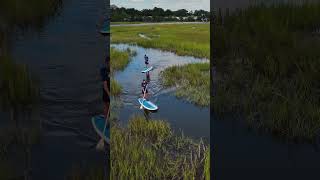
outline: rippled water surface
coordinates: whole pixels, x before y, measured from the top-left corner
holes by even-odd
[[[101,113],[103,108],[101,98],[101,84],[99,74],[99,69],[102,65],[107,52],[109,52],[108,47],[109,39],[101,36],[98,32],[97,25],[104,15],[106,6],[106,2],[95,0],[66,0],[61,10],[60,15],[50,20],[40,32],[29,32],[17,35],[13,44],[12,53],[17,61],[27,64],[32,72],[40,81],[40,91],[41,95],[40,110],[40,118],[42,122],[44,138],[41,144],[36,146],[33,150],[32,155],[33,178],[38,179],[63,179],[66,174],[70,173],[73,166],[90,167],[100,167],[105,166],[107,160],[104,152],[98,152],[95,148],[98,138],[91,124],[91,117],[96,114]]]
[[[178,133],[181,129],[185,135],[195,138],[201,138],[210,139],[210,115],[209,108],[202,108],[194,105],[181,99],[177,99],[174,95],[175,88],[165,88],[161,85],[160,76],[160,72],[171,66],[178,65],[183,65],[191,63],[206,62],[209,60],[196,58],[188,56],[178,56],[171,52],[167,52],[149,48],[145,48],[124,44],[113,44],[112,47],[121,50],[125,50],[128,48],[137,52],[137,53],[131,60],[127,67],[122,71],[117,72],[115,75],[116,80],[122,85],[124,93],[121,97],[123,104],[120,114],[120,120],[125,123],[132,115],[136,114],[145,115],[144,111],[139,109],[140,105],[137,100],[141,94],[141,83],[143,79],[146,79],[146,75],[140,71],[144,68],[144,55],[147,54],[149,58],[149,64],[155,68],[150,73],[150,82],[148,86],[149,94],[150,95],[149,100],[155,103],[160,109],[154,113],[149,113],[149,118],[160,119],[167,120],[175,130]]]

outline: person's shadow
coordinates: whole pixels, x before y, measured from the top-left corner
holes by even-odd
[[[144,109],[144,115],[146,120],[150,120],[151,119],[150,112],[149,110]]]
[[[146,74],[146,80],[149,84],[150,82],[151,79],[150,78],[150,73],[148,71]]]

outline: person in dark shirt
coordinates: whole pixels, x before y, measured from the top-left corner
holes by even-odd
[[[142,97],[146,99],[147,99],[148,91],[147,86],[147,82],[144,78],[141,84],[142,90]]]
[[[106,119],[107,125],[108,127],[109,123],[108,116],[109,115],[110,99],[110,90],[109,85],[110,87],[109,75],[110,71],[109,64],[110,57],[108,56],[105,61],[105,65],[100,69],[100,73],[101,79],[103,83],[102,92],[102,97],[104,104],[104,115]]]
[[[149,60],[147,55],[145,54],[144,58],[145,60],[145,64],[147,68],[149,64]]]

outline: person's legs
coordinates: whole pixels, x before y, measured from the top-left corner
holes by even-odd
[[[148,97],[148,90],[146,89],[145,95],[145,99],[149,98]]]

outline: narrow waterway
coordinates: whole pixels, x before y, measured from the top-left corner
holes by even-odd
[[[147,118],[167,120],[176,132],[182,131],[187,137],[210,139],[210,113],[209,108],[199,107],[182,99],[176,98],[174,94],[175,90],[174,88],[165,88],[161,85],[160,72],[171,66],[178,65],[183,65],[191,63],[204,62],[208,62],[208,59],[201,59],[188,56],[179,56],[173,53],[150,48],[146,48],[125,44],[114,44],[111,46],[119,50],[125,50],[128,48],[135,51],[136,55],[132,57],[127,67],[122,71],[120,71],[115,74],[115,78],[123,88],[123,93],[121,97],[123,104],[120,111],[120,121],[126,123],[132,115],[146,115],[143,110],[139,109],[140,105],[138,99],[141,95],[141,83],[143,79],[146,79],[146,75],[140,71],[144,68],[144,55],[147,54],[149,58],[149,64],[155,68],[150,73],[150,80],[148,88],[149,94],[149,100],[155,103],[159,108],[158,112],[148,114]]]
[[[91,117],[102,112],[101,84],[99,74],[99,69],[103,64],[106,54],[109,53],[109,37],[103,37],[99,34],[97,26],[105,14],[109,2],[105,2],[101,0],[66,0],[61,11],[58,16],[51,20],[42,28],[40,32],[26,32],[15,35],[11,54],[17,62],[27,64],[31,71],[40,81],[40,90],[41,98],[39,110],[43,128],[41,144],[35,146],[32,150],[32,179],[64,179],[67,174],[70,174],[74,167],[80,167],[88,170],[94,168],[106,168],[107,161],[106,152],[99,152],[94,148],[99,139],[93,129],[91,122]]]

